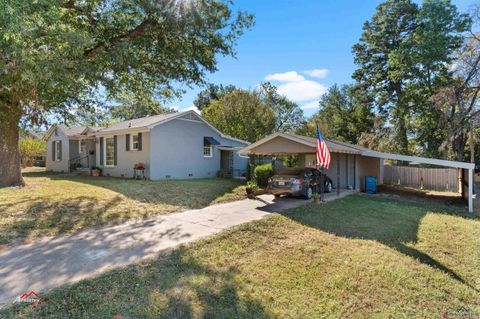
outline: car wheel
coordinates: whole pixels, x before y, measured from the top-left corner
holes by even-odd
[[[332,188],[332,184],[331,181],[326,181],[325,186],[325,191],[326,193],[330,193],[331,192],[333,187]]]
[[[311,199],[313,195],[313,191],[311,186],[309,186],[306,190],[305,195],[305,199],[309,200]]]

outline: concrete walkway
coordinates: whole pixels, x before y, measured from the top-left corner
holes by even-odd
[[[111,269],[138,262],[146,258],[154,256],[164,249],[175,247],[219,232],[230,227],[261,218],[272,212],[276,212],[306,204],[306,200],[289,198],[274,199],[272,195],[263,195],[257,200],[245,200],[210,206],[202,209],[186,211],[135,222],[99,229],[90,229],[71,236],[62,236],[36,243],[12,247],[0,253],[0,305],[11,304],[16,297],[31,290],[44,292],[61,285],[97,275]],[[342,193],[342,197],[350,193]],[[332,195],[330,200],[337,198]]]

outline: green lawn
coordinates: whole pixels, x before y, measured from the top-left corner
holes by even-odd
[[[62,175],[30,170],[23,173],[27,186],[23,188],[0,188],[0,244],[5,244],[17,239],[32,238],[45,235],[55,235],[75,231],[82,228],[120,222],[135,218],[147,218],[155,215],[164,214],[187,209],[200,208],[217,203],[245,198],[245,189],[241,182],[229,179],[203,179],[187,180],[147,181],[102,177],[78,176],[69,177]]]
[[[356,195],[322,205],[309,205],[291,210],[281,215],[275,214],[261,220],[249,223],[218,235],[166,253],[157,258],[141,264],[115,270],[93,279],[57,289],[45,295],[40,306],[17,306],[2,310],[0,317],[39,318],[190,318],[322,318],[439,318],[446,312],[463,306],[470,310],[480,311],[480,222],[478,218],[438,206],[427,206],[396,199]]]

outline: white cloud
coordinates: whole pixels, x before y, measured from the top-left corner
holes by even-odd
[[[288,96],[286,97],[295,102],[309,101],[312,100],[317,99],[327,91],[327,87],[324,85],[314,81],[306,80],[302,80],[304,81],[293,82],[282,84],[278,86],[278,92],[283,95]]]
[[[276,73],[267,75],[265,78],[268,81],[289,82],[294,82],[303,81],[305,80],[303,76],[299,74],[295,71],[288,71],[290,72],[280,73]]]
[[[305,110],[318,109],[319,107],[319,102],[318,100],[314,100],[314,101],[309,102],[301,106],[302,109]]]
[[[311,70],[307,70],[303,72],[305,74],[311,77],[320,78],[325,78],[329,72],[328,69],[313,69]]]

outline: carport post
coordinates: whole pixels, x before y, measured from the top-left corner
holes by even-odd
[[[471,214],[473,211],[473,169],[468,169],[468,209]]]

